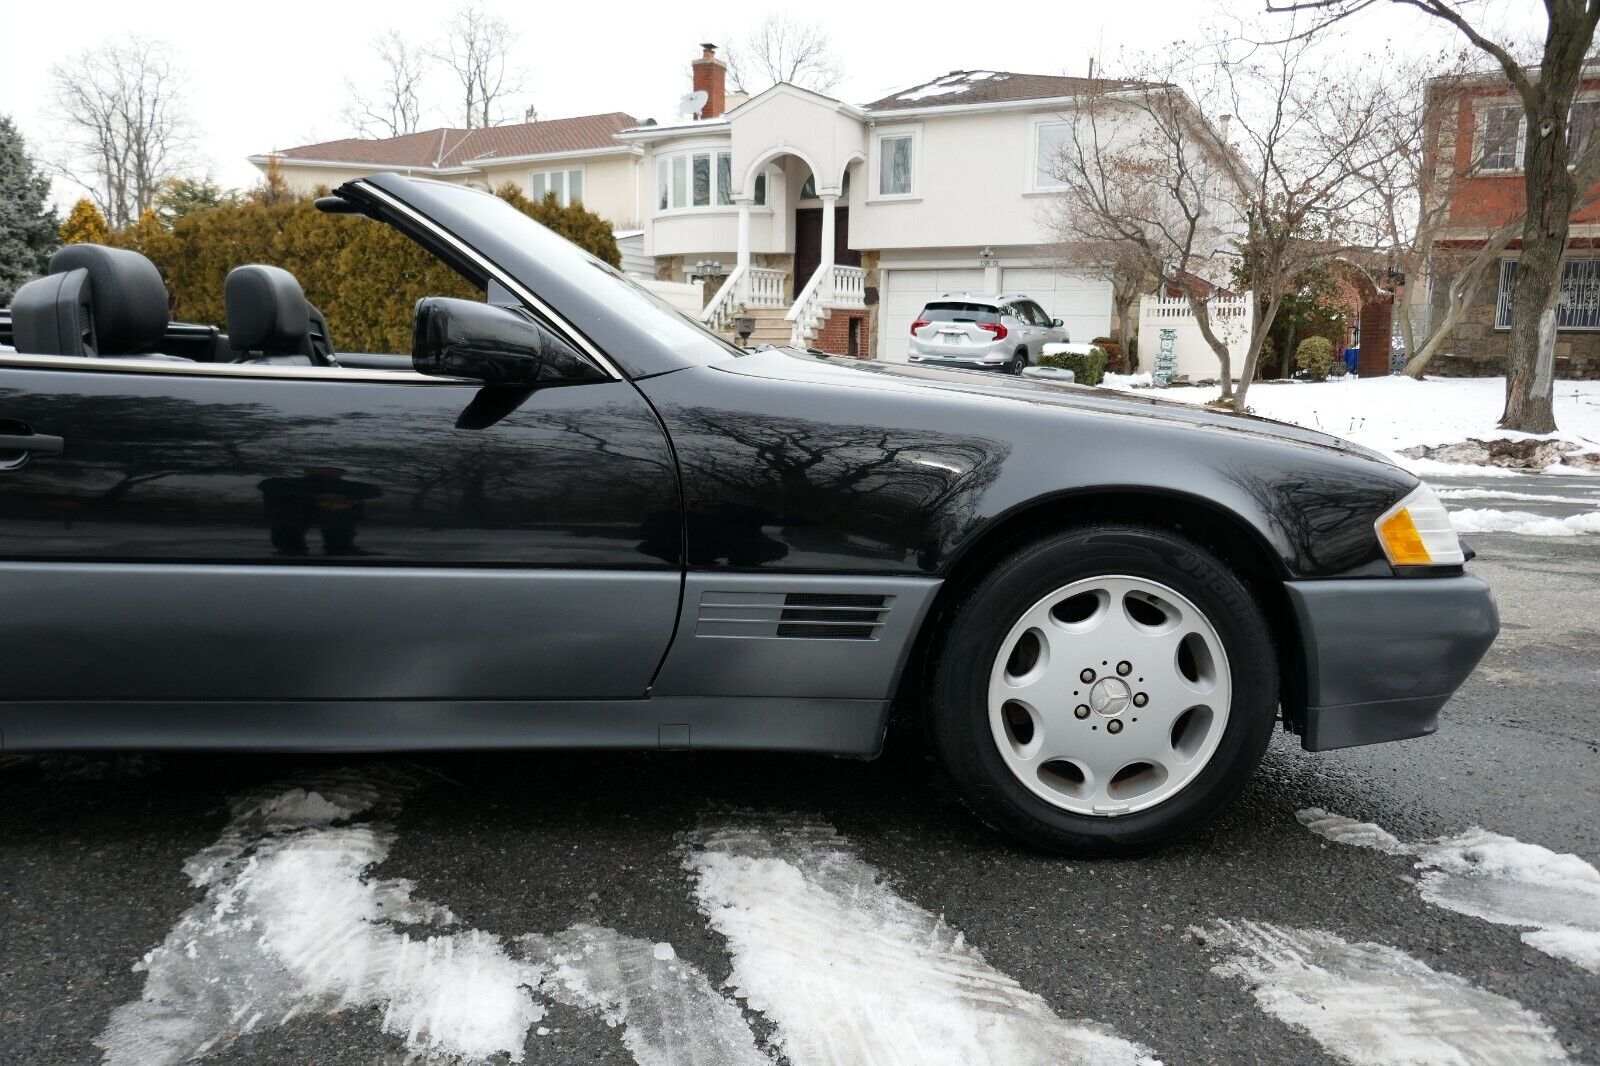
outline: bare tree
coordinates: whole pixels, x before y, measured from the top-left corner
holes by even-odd
[[[1239,246],[1239,275],[1253,289],[1251,338],[1233,404],[1243,410],[1264,348],[1284,299],[1297,291],[1298,279],[1359,246],[1360,232],[1351,225],[1366,189],[1355,177],[1375,164],[1385,147],[1376,134],[1392,109],[1393,85],[1384,77],[1365,78],[1338,70],[1305,39],[1266,49],[1237,37],[1216,41],[1213,56],[1221,104],[1231,111],[1246,179],[1242,191],[1244,237]]]
[[[737,44],[724,51],[730,74],[739,90],[752,93],[759,92],[780,81],[821,93],[829,92],[840,82],[842,71],[833,54],[831,39],[822,22],[803,22],[786,13],[774,13],[766,16]]]
[[[463,123],[468,129],[489,127],[504,121],[503,111],[509,97],[521,92],[523,73],[509,59],[516,35],[501,17],[488,13],[482,1],[459,6],[444,31],[444,46],[434,57],[446,65],[460,85]]]
[[[378,58],[382,76],[376,87],[364,91],[347,77],[345,83],[350,102],[344,116],[361,135],[372,137],[392,137],[417,132],[422,114],[421,89],[428,70],[429,54],[394,30],[389,30],[372,39],[372,48]]]
[[[1500,424],[1502,428],[1537,433],[1554,432],[1553,395],[1554,355],[1561,274],[1570,230],[1570,219],[1581,190],[1570,171],[1568,122],[1577,88],[1600,18],[1600,0],[1545,0],[1546,34],[1536,67],[1519,61],[1511,44],[1496,40],[1467,14],[1472,5],[1461,0],[1280,0],[1272,10],[1318,9],[1328,15],[1322,25],[1352,16],[1380,1],[1418,9],[1458,30],[1472,47],[1486,55],[1501,69],[1522,107],[1526,139],[1522,165],[1525,206],[1521,230],[1522,248],[1512,292],[1512,323],[1506,401]]]
[[[59,168],[64,175],[87,189],[112,227],[129,224],[153,206],[166,181],[179,175],[193,143],[193,128],[182,103],[179,74],[173,68],[166,45],[135,37],[93,48],[51,68],[51,80],[58,117],[69,132]]]
[[[1220,284],[1227,277],[1230,236],[1224,219],[1232,212],[1218,204],[1218,191],[1231,183],[1217,143],[1185,94],[1171,82],[1172,66],[1146,68],[1125,82],[1103,81],[1075,99],[1064,113],[1065,130],[1045,163],[1061,190],[1053,212],[1056,239],[1090,249],[1101,262],[1120,261],[1125,274],[1145,274],[1186,295],[1202,335],[1219,360],[1224,398],[1232,396],[1229,345],[1211,320],[1208,283]]]

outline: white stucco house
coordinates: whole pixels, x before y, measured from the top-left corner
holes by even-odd
[[[704,319],[725,330],[740,305],[759,317],[756,339],[812,344],[830,351],[891,360],[905,359],[911,323],[926,301],[946,292],[1026,292],[1082,341],[1111,332],[1112,294],[1106,277],[1062,263],[1047,245],[1045,205],[1055,191],[1046,164],[1064,128],[1063,108],[1073,97],[1105,85],[1084,78],[989,71],[956,71],[859,107],[783,82],[749,99],[726,90],[724,64],[707,44],[692,64],[694,85],[706,98],[696,117],[669,124],[642,123],[617,113],[475,131],[436,131],[414,135],[408,154],[394,150],[403,139],[329,142],[251,158],[264,168],[272,158],[293,186],[327,185],[362,172],[389,168],[492,187],[511,179],[535,196],[553,189],[563,200],[578,199],[628,234],[626,256],[636,269],[648,261],[659,280],[705,282]]]

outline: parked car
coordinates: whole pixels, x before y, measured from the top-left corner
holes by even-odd
[[[308,750],[528,747],[774,749],[874,756],[896,705],[921,724],[962,796],[988,822],[1045,849],[1106,854],[1152,848],[1205,823],[1239,791],[1280,719],[1311,751],[1424,735],[1497,633],[1496,608],[1432,491],[1377,455],[1317,431],[1084,387],[994,380],[775,349],[745,354],[489,193],[382,174],[346,183],[318,206],[393,226],[477,285],[485,302],[429,296],[416,306],[410,353],[344,354],[292,275],[264,264],[237,268],[224,285],[228,329],[171,323],[157,270],[136,253],[78,244],[56,254],[51,275],[22,287],[0,334],[20,352],[0,355],[0,574],[8,607],[0,621],[0,734],[5,750],[172,748]]]
[[[1060,319],[1050,317],[1037,302],[1023,295],[978,296],[964,293],[946,294],[939,300],[928,303],[912,324],[909,362],[926,365],[995,370],[1019,376],[1025,367],[1037,364],[1043,345],[1067,341],[1069,337]]]

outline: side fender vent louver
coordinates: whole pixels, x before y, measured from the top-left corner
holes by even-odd
[[[845,640],[876,640],[891,608],[894,596],[849,594],[706,591],[701,596],[696,633],[700,636]]]

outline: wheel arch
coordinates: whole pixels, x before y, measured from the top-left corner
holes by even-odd
[[[1071,491],[1029,501],[991,520],[978,534],[961,546],[945,565],[943,582],[917,634],[896,690],[896,719],[920,709],[928,655],[949,614],[968,589],[989,570],[992,561],[1043,535],[1090,523],[1127,522],[1167,529],[1196,541],[1230,567],[1260,603],[1274,639],[1280,679],[1280,700],[1288,725],[1297,733],[1303,728],[1305,668],[1298,623],[1284,585],[1289,572],[1262,532],[1244,517],[1203,498],[1168,490],[1122,487],[1103,487]]]

